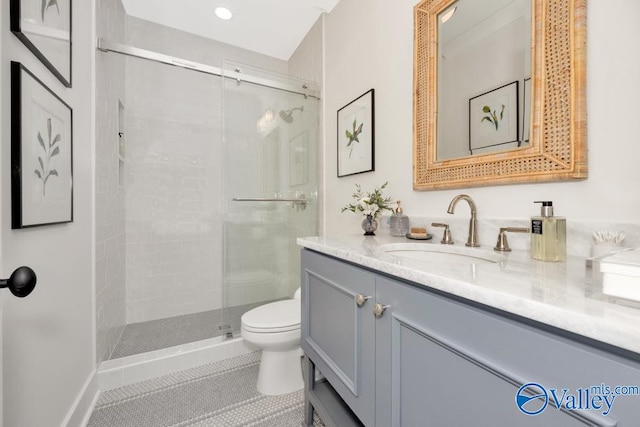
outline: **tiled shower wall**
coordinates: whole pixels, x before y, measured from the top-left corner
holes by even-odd
[[[119,186],[118,173],[118,153],[119,137],[118,110],[119,102],[125,102],[125,58],[119,55],[97,52],[96,57],[96,193],[96,330],[97,362],[107,359],[115,347],[125,325],[125,227],[124,188]],[[120,0],[99,0],[96,8],[100,11],[96,15],[98,36],[117,42],[124,42],[124,10]]]
[[[222,224],[223,172],[224,153],[222,147],[222,82],[218,77],[132,58],[126,58],[127,181],[126,186],[126,303],[127,323],[131,323],[197,312],[222,307],[223,228]],[[126,44],[220,67],[224,58],[245,63],[286,74],[286,62],[229,46],[131,17],[126,17]]]

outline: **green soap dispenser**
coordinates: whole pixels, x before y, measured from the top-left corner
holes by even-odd
[[[541,203],[541,215],[532,217],[531,220],[531,255],[533,259],[544,261],[564,261],[566,258],[566,218],[554,216],[552,201],[537,201],[533,203]]]

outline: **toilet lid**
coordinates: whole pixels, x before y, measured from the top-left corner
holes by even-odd
[[[268,330],[277,331],[290,330],[295,328],[299,328],[301,320],[301,304],[300,300],[284,300],[262,305],[247,312],[242,316],[241,321],[243,327],[266,332]]]

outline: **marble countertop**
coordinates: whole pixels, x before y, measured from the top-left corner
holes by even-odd
[[[467,299],[616,346],[640,354],[640,305],[606,296],[602,294],[601,280],[591,278],[591,269],[586,269],[586,258],[569,256],[566,262],[555,263],[532,260],[528,251],[515,250],[504,255],[493,251],[491,247],[465,248],[463,244],[448,246],[433,240],[418,242],[401,237],[349,235],[298,238],[297,242],[300,246]],[[443,262],[441,258],[434,262],[406,258],[384,251],[395,248],[399,244],[433,245],[425,248],[436,250],[466,251],[498,262]]]

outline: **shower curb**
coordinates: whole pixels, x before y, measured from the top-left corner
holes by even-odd
[[[245,342],[242,338],[226,339],[222,337],[217,337],[209,339],[141,354],[134,355],[112,360],[103,361],[98,368],[97,375],[98,387],[100,391],[110,390],[161,376],[170,374],[259,350]]]

